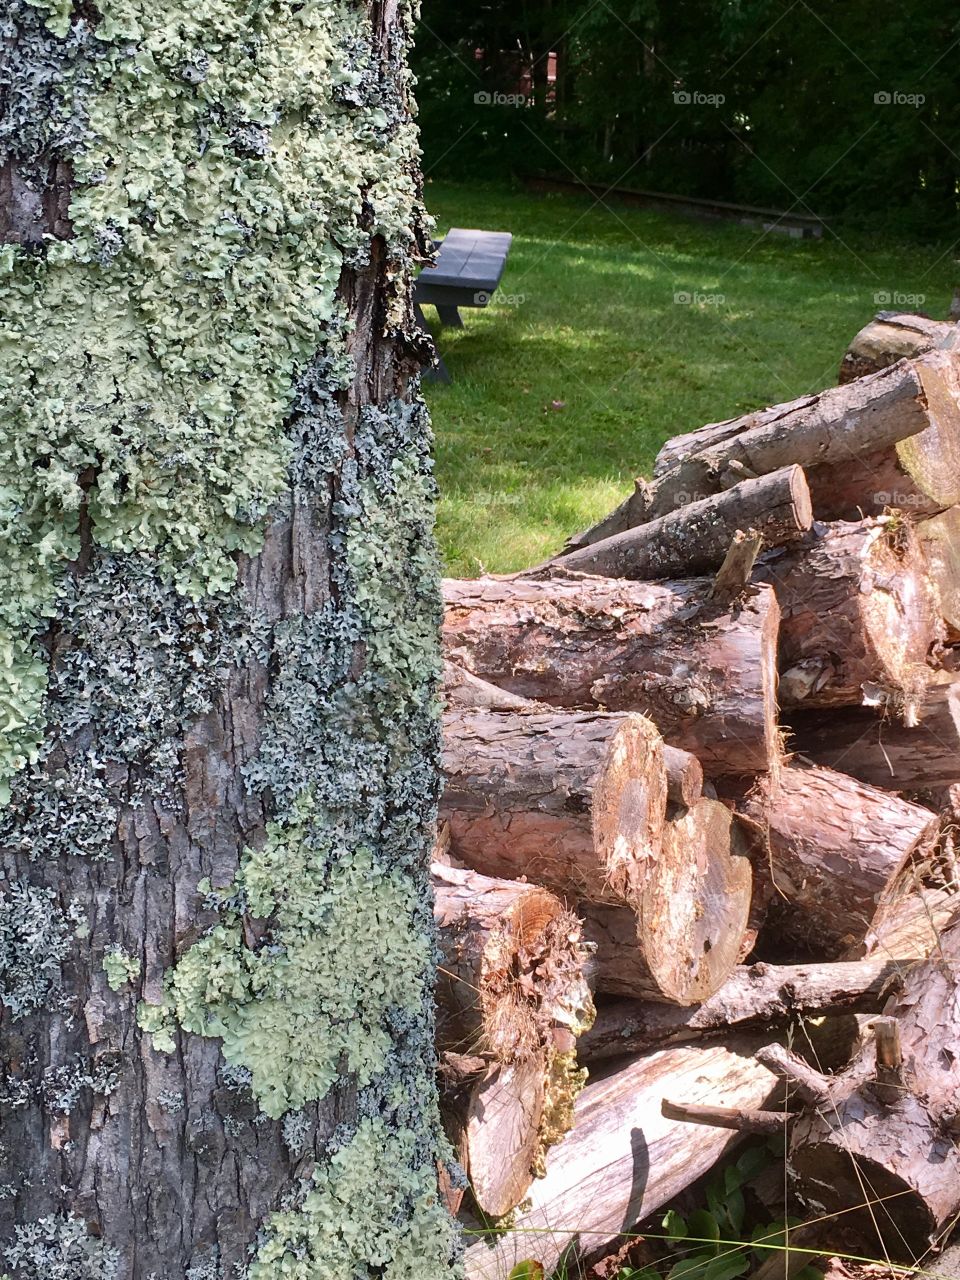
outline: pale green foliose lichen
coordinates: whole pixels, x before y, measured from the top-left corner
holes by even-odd
[[[61,964],[71,946],[70,923],[57,906],[57,893],[51,888],[33,886],[21,880],[0,882],[0,1002],[16,1019],[43,1007],[60,982]]]
[[[248,1270],[249,1280],[339,1280],[368,1274],[367,1267],[382,1268],[375,1273],[384,1280],[438,1280],[437,1272],[429,1273],[430,1260],[443,1258],[450,1250],[450,1222],[437,1200],[435,1170],[417,1166],[410,1134],[392,1133],[379,1119],[362,1120],[353,1138],[322,1168],[318,1167],[298,1210],[274,1213],[265,1225],[257,1257]],[[370,1222],[386,1225],[373,1240],[368,1232]]]
[[[50,1215],[15,1227],[13,1241],[0,1248],[6,1264],[15,1268],[21,1280],[116,1280],[119,1274],[119,1258],[106,1242],[89,1234],[83,1220],[71,1214],[66,1216]]]
[[[259,549],[264,514],[286,488],[290,448],[283,426],[295,380],[342,317],[336,291],[343,264],[379,232],[398,254],[408,247],[416,194],[408,162],[415,146],[412,126],[389,100],[351,102],[351,89],[363,90],[366,64],[373,62],[367,14],[358,4],[247,0],[101,0],[92,33],[64,69],[55,92],[68,109],[74,182],[70,208],[73,238],[49,242],[43,255],[16,245],[0,246],[0,775],[0,787],[35,757],[40,740],[46,659],[34,636],[54,608],[62,572],[81,547],[81,511],[88,513],[92,540],[109,550],[157,555],[169,582],[190,599],[230,586],[237,574],[233,552]],[[71,8],[67,0],[38,0],[51,32],[67,37]]]
[[[120,991],[123,986],[134,981],[140,974],[141,966],[139,958],[128,954],[119,946],[115,946],[106,952],[102,961],[102,969],[106,975],[108,984],[114,992]]]

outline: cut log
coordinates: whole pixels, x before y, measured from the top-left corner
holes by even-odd
[[[843,386],[740,418],[714,424],[667,441],[657,456],[653,485],[638,480],[636,491],[613,514],[570,544],[580,546],[658,515],[674,506],[674,495],[714,492],[747,475],[764,473],[792,462],[805,467],[817,519],[850,519],[882,513],[885,506],[898,506],[920,514],[960,503],[960,400],[957,353],[938,350],[894,365]]]
[[[664,745],[664,761],[667,773],[668,799],[671,804],[685,808],[692,808],[703,794],[704,775],[700,762],[693,754],[676,747]]]
[[[469,1100],[458,1157],[467,1175],[474,1200],[483,1212],[493,1217],[501,1217],[511,1212],[524,1198],[533,1180],[544,1104],[545,1072],[543,1061],[539,1057],[508,1065],[491,1067],[475,1088]]]
[[[597,947],[594,969],[596,988],[603,992],[689,1005],[706,1000],[723,985],[738,962],[751,902],[752,870],[738,822],[721,802],[704,798],[666,824],[661,855],[649,878],[637,913],[620,907],[584,906],[585,937]]]
[[[485,874],[513,879],[525,876],[552,889],[592,901],[638,903],[649,869],[659,857],[667,802],[667,782],[661,737],[651,721],[640,715],[586,712],[520,713],[475,711],[448,711],[444,717],[444,765],[446,783],[440,807],[441,819],[449,823],[452,853],[461,861]]]
[[[675,488],[668,503],[646,522],[563,553],[558,563],[570,570],[630,579],[662,579],[708,572],[721,567],[736,533],[751,528],[762,535],[765,546],[774,547],[794,541],[812,526],[812,509],[807,482],[800,467],[791,465],[755,479],[746,479],[720,493],[720,485],[702,490]]]
[[[704,1040],[711,1037],[787,1025],[801,1017],[816,1018],[827,1014],[879,1012],[891,983],[903,969],[901,963],[882,954],[862,961],[783,966],[760,964],[739,967],[713,996],[694,1009],[637,1000],[617,1000],[600,1005],[594,1023],[578,1042],[578,1056],[586,1063],[644,1053],[673,1044]]]
[[[443,694],[445,703],[448,707],[462,709],[485,708],[489,710],[511,710],[536,709],[530,700],[512,694],[479,678],[455,663],[445,660],[443,664]]]
[[[942,935],[960,922],[960,893],[955,886],[945,887],[905,886],[901,892],[899,885],[883,902],[859,951],[868,955],[903,961],[912,956],[924,958],[937,953]]]
[[[957,326],[949,321],[938,321],[917,314],[881,312],[858,332],[845,353],[839,371],[839,383],[843,384],[875,372],[905,358],[916,357],[934,348],[951,346],[957,337]]]
[[[929,685],[917,708],[915,728],[881,717],[871,708],[849,709],[841,713],[793,713],[790,722],[792,744],[800,754],[818,763],[837,767],[863,782],[895,790],[916,791],[948,787],[960,781],[960,678]]]
[[[928,810],[829,769],[796,764],[781,770],[778,786],[764,779],[743,803],[747,816],[767,827],[769,842],[770,868],[775,892],[767,927],[777,936],[787,936],[824,958],[836,959],[865,938],[882,900],[910,859],[933,849],[939,827],[937,816]]]
[[[734,1042],[732,1047],[677,1047],[639,1059],[585,1088],[576,1101],[574,1130],[548,1156],[545,1177],[530,1188],[531,1206],[518,1214],[510,1231],[475,1240],[466,1251],[467,1280],[506,1280],[513,1268],[526,1259],[539,1260],[549,1274],[564,1251],[572,1245],[590,1253],[611,1242],[622,1243],[621,1236],[709,1170],[738,1138],[724,1129],[704,1130],[661,1116],[662,1096],[672,1093],[687,1102],[753,1109],[762,1106],[774,1090],[774,1075],[750,1056],[751,1044]]]
[[[539,886],[489,878],[470,871],[434,864],[431,870],[435,918],[442,958],[437,983],[437,1044],[441,1051],[480,1056],[499,1063],[521,1062],[557,1045],[556,1033],[566,1031],[569,1039],[560,1045],[568,1051],[581,1031],[593,1021],[593,1006],[585,975],[588,959],[578,919],[558,898]]]
[[[604,707],[612,711],[636,710],[649,715],[669,742],[696,755],[708,775],[765,771],[775,767],[781,755],[776,719],[776,654],[779,611],[772,587],[755,587],[732,607],[707,601],[709,578],[649,585],[552,571],[539,575],[444,582],[445,615],[443,638],[448,659],[510,693],[565,707]]]
[[[919,523],[917,530],[921,545],[927,559],[930,573],[939,593],[940,615],[943,621],[948,643],[960,643],[960,507],[955,506],[939,515]]]
[[[781,609],[779,699],[784,706],[856,706],[869,698],[888,698],[899,706],[914,706],[930,676],[927,659],[940,633],[937,598],[918,539],[910,525],[889,516],[878,520],[817,526],[797,547],[766,553],[755,568],[756,579],[774,586]]]
[[[637,481],[635,492],[606,519],[570,541],[569,548],[581,547],[641,523],[652,521],[693,500],[725,490],[751,476],[765,476],[794,464],[806,468],[842,466],[855,471],[858,460],[911,438],[912,443],[900,449],[904,465],[925,491],[946,506],[960,500],[960,496],[943,501],[941,490],[960,484],[960,473],[949,474],[960,462],[960,399],[954,354],[933,350],[915,360],[905,360],[860,380],[724,422],[713,424],[667,441],[657,456],[654,482]],[[943,453],[940,464],[933,459],[938,446]]]
[[[877,1039],[876,1066],[865,1081],[863,1060],[838,1077],[822,1077],[829,1103],[809,1109],[793,1123],[788,1165],[805,1200],[821,1214],[844,1213],[844,1220],[896,1259],[913,1262],[923,1256],[960,1210],[960,930],[955,927],[942,937],[937,953],[905,971],[902,992],[892,998],[885,1012],[891,1020]]]

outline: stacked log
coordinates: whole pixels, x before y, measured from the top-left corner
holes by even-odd
[[[570,1246],[589,1256],[660,1207],[715,1163],[742,1132],[788,1134],[798,1191],[812,1205],[846,1213],[865,1185],[904,1204],[871,1220],[891,1256],[892,1234],[922,1250],[960,1208],[955,1101],[960,1044],[956,994],[960,965],[960,674],[960,461],[960,355],[934,325],[911,318],[858,337],[859,358],[876,366],[830,390],[667,440],[650,480],[550,562],[523,573],[444,583],[444,793],[439,807],[454,865],[434,872],[444,968],[437,1024],[449,1125],[472,1184],[460,1216],[513,1214],[512,1226],[467,1248],[469,1280],[503,1280],[525,1259],[550,1269]],[[806,1045],[806,1061],[787,1049],[786,1041]],[[949,1190],[931,1170],[949,1169]]]

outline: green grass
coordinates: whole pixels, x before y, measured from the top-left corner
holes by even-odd
[[[956,273],[956,258],[942,248],[883,245],[848,237],[801,242],[740,227],[699,223],[584,197],[531,195],[500,189],[430,182],[425,193],[441,233],[452,225],[513,231],[514,242],[498,298],[486,311],[464,310],[465,329],[434,330],[455,382],[426,388],[437,435],[437,463],[441,494],[439,534],[447,571],[465,576],[524,568],[557,549],[567,535],[604,514],[629,490],[634,475],[648,472],[661,441],[674,434],[832,385],[844,350],[854,334],[881,306],[874,299],[879,292],[925,295],[925,302],[900,308],[945,316]],[[676,291],[723,296],[723,302],[676,303]]]

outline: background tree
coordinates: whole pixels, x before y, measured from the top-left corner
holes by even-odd
[[[221,1277],[426,1280],[452,1272],[453,1233],[437,1194],[437,1161],[444,1158],[432,1085],[432,925],[424,873],[436,791],[435,654],[438,594],[432,535],[433,482],[407,283],[423,225],[405,59],[413,6],[346,0],[7,0],[0,24],[0,540],[0,851],[0,1270],[20,1280],[217,1280]]]

